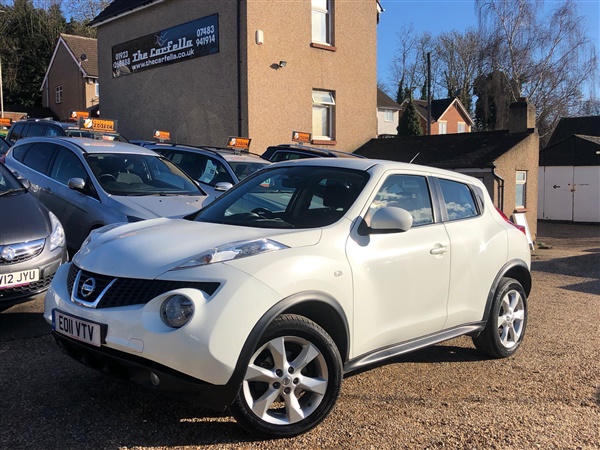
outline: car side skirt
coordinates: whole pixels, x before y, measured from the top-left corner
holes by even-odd
[[[483,330],[485,326],[485,322],[477,322],[475,323],[462,325],[423,337],[379,349],[360,356],[349,361],[344,366],[344,373],[346,374],[363,368],[369,366],[378,364],[386,360],[433,345],[438,343],[464,335],[478,333]]]

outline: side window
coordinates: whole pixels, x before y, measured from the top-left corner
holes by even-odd
[[[46,125],[45,125],[38,123],[32,123],[27,131],[28,132],[21,137],[23,137],[28,136],[26,137],[31,137],[44,136],[46,133]]]
[[[52,126],[47,126],[45,132],[45,136],[54,137],[61,135],[63,134],[61,133],[60,133],[58,129]]]
[[[29,149],[33,144],[23,144],[25,145],[20,145],[12,147],[12,149],[11,153],[14,159],[20,162],[23,162],[23,159],[25,155]]]
[[[439,183],[443,194],[445,206],[449,220],[456,220],[468,218],[476,216],[479,214],[478,210],[476,206],[476,201],[470,188],[465,184],[449,180],[439,179]]]
[[[13,129],[10,135],[10,141],[15,142],[24,136],[24,127],[29,124],[24,123],[18,123],[13,126]]]
[[[25,155],[23,160],[23,164],[43,174],[47,174],[49,164],[56,150],[56,145],[54,144],[43,142],[33,144]]]
[[[371,217],[376,210],[382,207],[398,207],[407,210],[413,217],[413,226],[417,226],[429,224],[434,222],[431,198],[427,181],[425,177],[412,175],[390,175],[381,187],[369,209],[368,216]]]
[[[74,178],[80,178],[87,182],[88,175],[83,165],[76,155],[69,150],[63,147],[59,147],[58,152],[50,172],[50,177],[66,185],[67,185],[69,179]]]

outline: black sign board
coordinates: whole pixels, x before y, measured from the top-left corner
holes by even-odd
[[[210,16],[205,17],[138,38],[112,47],[112,59],[113,77],[118,77],[162,66],[212,54],[219,53],[219,26],[218,13]]]

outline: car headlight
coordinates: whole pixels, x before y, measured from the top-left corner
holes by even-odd
[[[262,253],[275,251],[288,248],[288,246],[269,239],[264,238],[262,239],[247,241],[242,241],[224,245],[213,249],[208,250],[198,255],[192,259],[170,270],[177,270],[200,266],[258,255]]]
[[[192,301],[188,297],[181,295],[173,295],[169,297],[162,303],[160,311],[161,317],[164,323],[169,326],[175,328],[179,328],[186,324],[192,317],[194,312],[194,306]]]
[[[60,222],[56,216],[51,212],[49,212],[49,215],[51,223],[52,231],[49,238],[50,242],[50,252],[57,248],[65,246],[65,235],[64,230]]]

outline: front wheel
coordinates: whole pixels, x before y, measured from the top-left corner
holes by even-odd
[[[342,380],[342,362],[337,347],[329,335],[318,325],[302,316],[292,315],[283,315],[274,320],[262,336],[249,362],[245,376],[235,401],[230,407],[231,413],[240,424],[250,431],[261,434],[282,437],[291,437],[307,431],[321,422],[333,408],[339,394]]]
[[[525,291],[519,282],[511,278],[502,278],[495,292],[487,324],[484,330],[477,336],[472,338],[477,349],[484,353],[496,358],[505,358],[515,353],[523,340],[527,322],[527,301]]]

